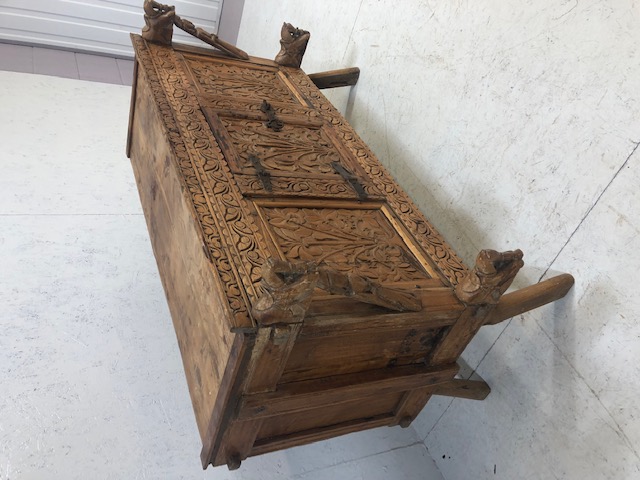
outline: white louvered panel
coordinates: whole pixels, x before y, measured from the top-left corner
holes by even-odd
[[[129,56],[133,55],[129,37],[129,32],[139,33],[144,25],[142,4],[143,0],[0,0],[0,41],[47,45],[82,51],[98,52],[112,55]],[[217,33],[223,0],[176,0],[167,3],[175,5],[177,14],[210,32]],[[204,45],[200,41],[174,27],[174,38],[176,42],[198,45]]]

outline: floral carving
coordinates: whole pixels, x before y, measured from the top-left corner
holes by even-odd
[[[312,261],[320,265],[324,265],[343,273],[355,272],[379,283],[385,283],[426,279],[430,277],[411,253],[397,233],[380,210],[359,210],[324,208],[262,208],[271,230],[277,238],[278,246],[289,261]]]
[[[252,322],[247,306],[249,301],[244,292],[255,294],[255,285],[260,281],[262,264],[265,256],[260,247],[261,237],[254,222],[247,214],[248,208],[232,179],[232,175],[199,107],[198,102],[178,64],[176,54],[170,47],[154,44],[147,44],[140,36],[132,36],[138,59],[150,86],[157,104],[187,190],[190,194],[197,218],[207,244],[209,256],[215,267],[224,288],[229,305],[238,325],[249,326]]]
[[[269,101],[292,102],[298,103],[292,95],[290,91],[279,78],[275,70],[244,68],[215,61],[205,62],[200,58],[193,60],[185,56],[189,68],[205,94],[210,95],[219,95],[240,98],[250,98],[256,100],[268,99]]]
[[[386,194],[387,200],[409,230],[435,263],[444,276],[452,285],[456,285],[466,274],[468,269],[443,238],[430,224],[404,191],[398,186],[390,175],[363,141],[341,115],[322,94],[301,70],[292,68],[284,68],[287,75],[305,97],[309,99],[312,103],[331,124],[344,144],[350,151],[378,189]]]
[[[249,167],[248,155],[252,154],[256,155],[264,166],[270,170],[292,173],[308,173],[335,174],[330,163],[340,161],[340,156],[331,142],[323,135],[321,130],[306,128],[288,124],[285,132],[275,132],[266,128],[262,122],[225,118],[221,119],[245,165]]]
[[[332,198],[353,199],[358,197],[353,189],[341,177],[335,176],[335,179],[329,178],[308,178],[275,176],[271,178],[272,190],[267,191],[261,181],[254,175],[237,175],[236,180],[240,189],[244,194],[252,196],[271,196],[275,195],[289,197],[306,197],[329,196]],[[363,185],[369,199],[381,199],[383,198],[379,191],[371,185]]]

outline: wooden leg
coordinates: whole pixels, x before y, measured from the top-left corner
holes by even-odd
[[[309,77],[316,86],[320,89],[332,88],[356,85],[360,72],[359,68],[353,67],[354,68],[349,68],[324,72],[321,72],[309,75]]]
[[[568,274],[562,274],[534,285],[503,295],[498,304],[485,321],[485,325],[494,325],[512,317],[560,299],[565,296],[574,284],[574,279],[572,275]]]
[[[484,400],[490,392],[490,387],[485,381],[479,380],[473,380],[455,379],[450,382],[439,385],[433,389],[432,394],[476,400]]]

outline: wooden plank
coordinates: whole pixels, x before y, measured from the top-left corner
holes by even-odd
[[[431,396],[431,388],[427,387],[423,387],[407,391],[395,411],[394,424],[399,425],[406,429],[422,410],[427,403]]]
[[[185,199],[179,176],[173,163],[171,151],[163,131],[159,113],[151,97],[148,85],[139,80],[131,146],[131,160],[152,244],[174,324],[200,434],[204,441],[234,335],[228,329],[224,319],[229,317],[230,313],[225,307],[227,301],[219,296],[222,289],[212,271],[210,262],[202,246],[203,241],[192,211],[192,205]]]
[[[128,159],[131,155],[131,139],[133,132],[133,125],[135,113],[135,107],[137,95],[138,73],[138,63],[137,58],[134,61],[134,68],[132,88],[130,105],[129,120],[127,132],[126,153]]]
[[[347,68],[316,73],[308,75],[312,82],[315,84],[317,88],[322,89],[350,86],[356,85],[360,74],[360,69],[356,67],[350,67],[352,68]]]
[[[562,274],[531,286],[503,295],[495,309],[485,320],[485,325],[493,325],[515,316],[563,298],[573,286],[574,282],[573,276],[569,274]]]
[[[446,327],[434,329],[418,324],[412,325],[365,330],[359,330],[347,327],[343,330],[337,324],[332,333],[324,329],[325,335],[315,336],[318,332],[305,326],[292,351],[281,383],[285,383],[352,373],[363,371],[383,369],[390,366],[399,366],[413,364],[423,364],[439,341]]]
[[[394,392],[386,394],[355,398],[343,403],[335,404],[329,408],[323,407],[315,409],[289,413],[263,418],[263,423],[259,433],[257,442],[263,439],[289,435],[331,425],[336,425],[351,421],[391,414],[402,397],[403,392]]]
[[[259,351],[254,352],[254,356],[250,367],[247,374],[250,377],[245,388],[245,393],[257,393],[270,391],[274,391],[278,382],[279,382],[286,365],[289,355],[295,344],[298,335],[302,326],[301,324],[291,324],[287,325],[275,325],[270,328],[261,328],[259,332],[259,338],[266,336]]]
[[[226,369],[219,387],[220,393],[217,397],[211,415],[206,435],[203,440],[203,447],[200,455],[203,468],[214,462],[220,451],[223,444],[223,437],[231,421],[232,416],[240,396],[244,372],[246,371],[252,349],[255,343],[255,335],[248,335],[236,334],[229,356]],[[255,438],[249,440],[252,446]]]
[[[251,455],[259,430],[264,419],[250,419],[243,421],[234,421],[227,426],[224,432],[224,439],[222,443],[222,447],[211,462],[214,466],[227,465],[230,470],[234,470],[240,467],[241,462]],[[203,462],[203,466],[206,467]]]
[[[273,451],[284,449],[307,444],[367,429],[391,425],[393,421],[393,415],[389,414],[385,414],[372,418],[355,420],[336,425],[330,425],[325,427],[321,427],[293,434],[259,440],[257,440],[251,453],[252,456],[259,455]]]
[[[319,408],[349,401],[356,398],[402,391],[445,382],[452,379],[459,369],[458,365],[454,363],[440,367],[409,366],[383,369],[298,382],[280,385],[275,392],[244,396],[241,402],[239,418],[258,418]]]
[[[484,400],[489,394],[491,390],[487,382],[475,380],[455,379],[454,380],[435,386],[432,390],[430,394],[477,400]]]

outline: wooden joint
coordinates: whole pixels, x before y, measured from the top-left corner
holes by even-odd
[[[403,416],[397,424],[403,428],[408,428],[411,424],[413,420],[414,419],[410,416]]]
[[[521,250],[501,252],[486,249],[480,252],[476,260],[476,264],[458,284],[455,290],[456,296],[463,302],[469,305],[497,304],[501,296],[510,286],[519,270],[525,264],[522,260],[523,254]]]
[[[474,380],[454,379],[448,382],[435,386],[431,394],[460,398],[476,400],[484,400],[489,394],[491,390],[488,384],[484,381]]]

